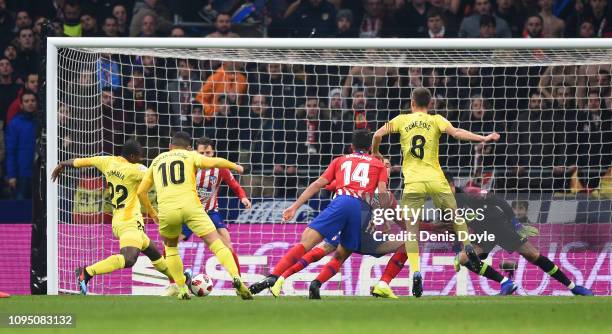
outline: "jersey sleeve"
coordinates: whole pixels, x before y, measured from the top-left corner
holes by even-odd
[[[325,186],[325,190],[332,192],[334,192],[336,189],[337,184],[337,180],[333,180],[333,181],[329,183],[329,184]]]
[[[401,115],[399,115],[395,117],[387,123],[388,129],[390,133],[398,133],[401,126]]]
[[[445,131],[448,126],[452,126],[452,124],[447,119],[440,115],[435,115],[435,123],[438,128],[440,131],[441,132],[445,132]]]
[[[140,181],[144,178],[144,176],[148,170],[149,169],[145,166],[141,164],[137,164],[136,166],[136,170],[137,172],[135,173],[136,177],[137,180]]]
[[[387,183],[388,179],[388,174],[385,166],[381,164],[381,165],[377,166],[379,167],[379,173],[377,187],[378,185],[378,183],[383,182]]]
[[[246,193],[239,183],[228,169],[220,169],[219,171],[221,179],[225,182],[236,196],[240,199],[247,197]]]
[[[151,185],[154,184],[153,171],[153,169],[151,168],[147,168],[143,166],[141,166],[145,168],[145,170],[143,170],[142,178],[141,182],[146,182]]]
[[[73,160],[73,166],[77,168],[86,167],[94,167],[104,173],[107,167],[111,157],[109,156],[93,156],[95,157],[82,158],[78,158]]]
[[[197,168],[202,169],[216,168],[225,169],[230,169],[234,170],[238,166],[234,163],[222,158],[214,158],[208,157],[201,155],[196,152],[193,152],[194,162]]]
[[[338,162],[340,158],[337,158],[333,160],[325,171],[321,176],[331,183],[331,182],[335,180],[335,175],[338,163]]]

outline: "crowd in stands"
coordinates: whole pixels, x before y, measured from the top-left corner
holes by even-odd
[[[170,135],[177,130],[188,131],[194,138],[205,136],[217,139],[217,149],[224,157],[247,163],[251,173],[274,176],[278,196],[291,196],[336,155],[348,151],[352,129],[363,128],[374,130],[407,108],[411,89],[424,86],[433,91],[432,108],[449,119],[453,124],[477,132],[500,131],[503,140],[497,145],[460,144],[446,137],[441,150],[443,168],[463,169],[482,178],[487,170],[496,170],[496,186],[504,189],[589,192],[600,187],[605,177],[612,178],[612,116],[611,65],[531,67],[401,68],[226,62],[101,54],[85,72],[64,63],[58,76],[67,83],[59,89],[75,96],[95,96],[95,101],[80,101],[60,95],[58,121],[64,130],[59,143],[69,159],[85,152],[79,145],[93,131],[103,131],[102,151],[115,154],[126,137],[136,137],[144,146],[147,163],[167,145]],[[612,7],[604,0],[569,1],[539,0],[267,0],[243,1],[87,0],[0,0],[0,48],[5,51],[0,61],[0,198],[30,198],[37,139],[43,125],[39,87],[43,31],[48,28],[51,35],[77,37],[252,37],[257,34],[268,37],[469,38],[612,37]],[[399,164],[399,145],[387,145],[386,152]],[[176,24],[176,18],[202,24]]]

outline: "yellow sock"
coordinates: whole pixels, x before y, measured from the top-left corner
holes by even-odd
[[[409,264],[410,272],[414,273],[415,272],[420,272],[420,257],[419,252],[418,241],[414,240],[413,241],[409,240],[406,240],[405,245],[406,250]]]
[[[112,272],[116,270],[124,268],[125,264],[125,259],[123,255],[119,254],[115,254],[90,266],[86,267],[86,271],[92,276],[104,274]]]
[[[212,243],[209,248],[216,256],[220,263],[230,275],[232,278],[239,277],[238,269],[233,257],[232,253],[227,246],[225,246],[221,240],[218,239]]]
[[[160,272],[167,276],[168,278],[172,278],[172,277],[168,269],[168,266],[166,261],[164,257],[160,257],[158,260],[152,261],[153,266]]]
[[[167,269],[173,279],[179,288],[185,285],[185,277],[183,271],[183,264],[178,251],[178,247],[171,247],[165,246],[166,258]]]

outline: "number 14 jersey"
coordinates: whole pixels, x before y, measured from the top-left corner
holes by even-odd
[[[390,133],[399,133],[402,153],[403,158],[402,169],[405,184],[415,182],[424,182],[445,180],[444,174],[439,163],[439,140],[441,135],[451,123],[446,119],[439,115],[432,115],[420,112],[403,114],[392,119],[388,124]]]
[[[322,175],[330,183],[335,180],[336,182],[336,195],[346,195],[354,197],[360,197],[365,193],[374,194],[379,182],[387,182],[388,176],[386,168],[380,160],[370,155],[360,152],[342,156],[334,159]]]

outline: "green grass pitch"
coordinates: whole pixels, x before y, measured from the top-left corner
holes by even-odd
[[[195,298],[189,301],[179,301],[172,298],[147,296],[15,296],[0,301],[0,313],[74,313],[76,328],[68,329],[16,329],[0,328],[0,333],[107,333],[111,334],[132,333],[247,333],[306,333],[311,334],[334,333],[367,333],[380,334],[403,333],[485,333],[489,334],[508,333],[553,333],[557,334],[574,333],[612,333],[612,297],[581,298],[577,297],[437,297],[425,296],[419,299],[404,297],[398,300],[386,300],[369,297],[324,297],[319,301],[312,301],[302,297],[287,297],[276,299],[269,297],[259,297],[252,301],[243,301],[236,297],[213,297]]]

